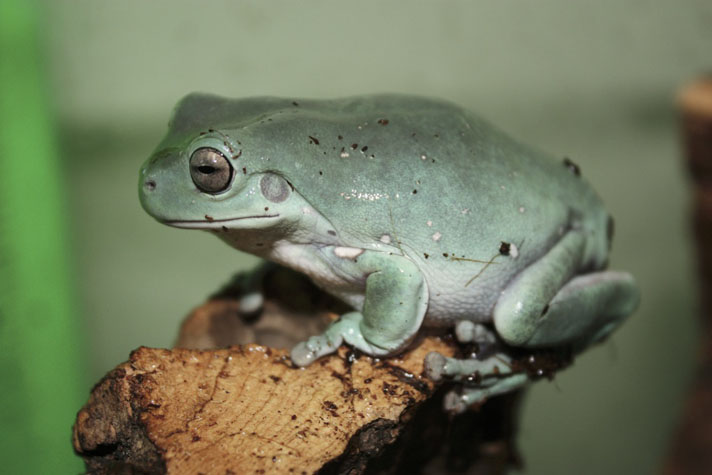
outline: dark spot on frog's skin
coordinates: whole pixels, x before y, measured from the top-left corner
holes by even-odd
[[[434,138],[439,138],[440,137],[439,134],[434,134]]]
[[[511,244],[507,242],[502,241],[499,248],[499,252],[501,255],[508,256],[510,255]]]
[[[416,134],[414,131],[411,135],[411,137],[415,137],[416,135]]]
[[[429,258],[429,254],[427,253],[423,253],[425,259],[428,259]]]
[[[296,420],[297,418],[297,416],[296,415],[292,415],[291,418],[291,420]]]
[[[323,174],[323,173],[320,169],[319,174],[321,177]]]
[[[338,135],[338,140],[342,140],[343,138],[343,136],[342,135]]]
[[[414,189],[412,192],[412,194],[417,194],[417,189]]]
[[[206,132],[200,132],[199,135],[202,136],[206,134]]]
[[[246,169],[246,167],[243,167],[242,170],[244,175],[245,175],[247,174]]]
[[[321,144],[320,143],[318,139],[312,136],[308,136],[310,140],[310,143],[317,145]]]
[[[443,253],[443,256],[447,258],[449,255],[448,253]]]
[[[277,382],[281,381],[281,377],[273,375],[268,376],[271,378],[274,383],[279,383]]]
[[[358,148],[358,144],[355,143],[351,145],[351,147],[354,151],[355,150]]]
[[[299,105],[296,101],[292,101],[292,105],[295,106],[299,106]]]
[[[209,222],[211,222],[215,219],[213,217],[206,214],[205,216],[204,214],[204,218]]]
[[[226,226],[222,226],[222,230],[225,232],[228,232],[229,230]]]
[[[548,312],[549,308],[549,304],[547,304],[542,310],[541,315],[542,317]]]
[[[264,245],[264,243],[259,242],[254,244],[256,245],[254,246],[259,247],[263,247]]]
[[[216,131],[213,129],[208,129],[209,134],[210,133],[214,133]]]
[[[564,157],[563,162],[564,166],[565,166],[576,176],[580,176],[580,167],[572,161],[567,157]]]
[[[333,230],[328,230],[327,232],[329,235],[336,236],[336,232]]]
[[[264,210],[265,211],[269,211],[269,207],[265,207]]]
[[[368,146],[365,146],[361,148],[361,152],[366,152],[368,150]]]
[[[386,126],[384,125],[388,125],[389,121],[388,119],[379,119],[377,122],[381,125]]]

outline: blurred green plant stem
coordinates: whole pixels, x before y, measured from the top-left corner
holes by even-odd
[[[38,38],[39,5],[35,1],[15,0],[0,0],[0,388],[0,449],[3,473],[78,473],[82,465],[71,449],[71,428],[75,414],[82,402],[81,357],[82,334],[79,327],[74,295],[74,279],[70,264],[66,207],[47,99],[47,93]]]

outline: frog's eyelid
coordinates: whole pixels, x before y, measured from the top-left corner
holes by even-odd
[[[191,141],[189,145],[185,149],[189,160],[195,151],[201,148],[212,148],[217,150],[226,157],[235,160],[242,155],[242,151],[239,147],[239,142],[234,141],[228,136],[218,130],[208,129],[208,132],[202,132]]]

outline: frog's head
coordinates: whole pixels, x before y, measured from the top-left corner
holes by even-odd
[[[301,205],[299,197],[285,176],[272,170],[260,170],[250,165],[242,150],[243,145],[239,137],[234,137],[234,124],[228,124],[221,109],[232,105],[226,100],[213,96],[190,95],[179,104],[169,124],[169,133],[141,168],[139,180],[140,203],[148,213],[160,222],[175,227],[210,230],[230,234],[232,240],[251,230],[264,230],[269,228],[276,238],[292,225]]]

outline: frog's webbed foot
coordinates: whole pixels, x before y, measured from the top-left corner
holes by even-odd
[[[336,352],[340,345],[345,342],[356,349],[373,356],[382,356],[390,353],[389,349],[379,347],[368,342],[363,335],[360,327],[364,316],[359,312],[351,312],[343,315],[329,326],[323,334],[310,337],[307,341],[302,342],[293,347],[290,354],[293,363],[299,366],[306,366],[323,356]]]
[[[517,389],[525,385],[528,381],[528,376],[524,373],[514,373],[496,381],[492,385],[484,387],[472,387],[464,386],[450,391],[444,396],[443,403],[444,410],[457,414],[462,413],[469,407],[475,404],[481,403],[491,397],[509,392]]]
[[[512,369],[511,360],[505,354],[498,354],[481,360],[474,358],[459,359],[444,356],[436,352],[430,352],[424,360],[425,372],[427,376],[435,381],[446,379],[453,381],[460,382],[474,383],[478,385],[489,385],[491,380],[496,380],[513,373]]]
[[[446,394],[443,402],[445,410],[456,413],[463,412],[466,408],[474,404],[482,402],[488,398],[517,389],[527,383],[529,377],[526,373],[514,371],[509,357],[500,353],[481,360],[475,358],[461,359],[447,357],[435,352],[431,352],[426,357],[424,362],[426,375],[435,381],[448,380],[460,383],[459,387]]]
[[[455,325],[455,335],[458,342],[466,344],[473,343],[477,344],[477,352],[470,358],[463,359],[448,357],[436,352],[429,353],[424,360],[424,368],[426,376],[435,381],[447,380],[459,383],[457,387],[446,394],[443,401],[444,409],[454,413],[461,413],[474,404],[480,403],[491,397],[517,389],[527,383],[528,377],[526,373],[513,370],[511,357],[497,350],[500,344],[493,330],[482,324],[464,320]]]

